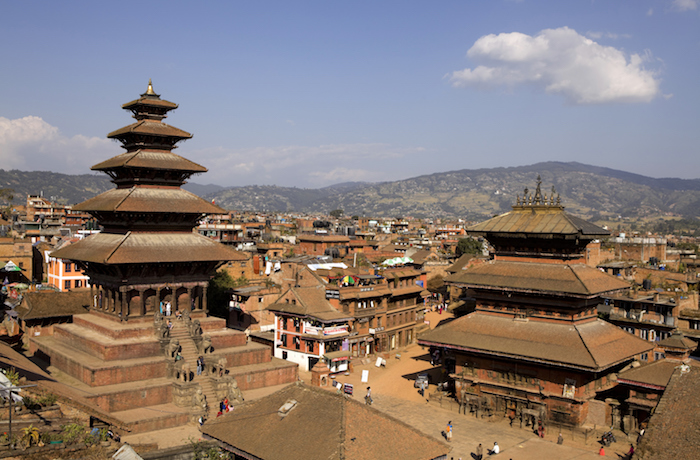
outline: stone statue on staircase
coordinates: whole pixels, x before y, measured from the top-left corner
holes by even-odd
[[[200,354],[203,354],[212,353],[213,350],[212,345],[212,341],[211,337],[207,334],[202,336],[202,340],[201,345]]]
[[[229,401],[236,401],[242,403],[244,400],[242,393],[239,387],[235,378],[229,382],[228,394],[227,395]]]
[[[167,356],[170,358],[175,358],[178,353],[181,349],[179,342],[179,340],[175,339],[171,339],[167,351]]]
[[[201,388],[198,388],[197,391],[194,396],[194,405],[198,408],[202,410],[202,412],[206,412],[207,408],[207,404],[206,397],[203,393]]]

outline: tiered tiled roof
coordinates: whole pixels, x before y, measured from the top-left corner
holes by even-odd
[[[268,310],[275,312],[281,312],[303,317],[309,317],[328,322],[333,321],[351,320],[353,317],[343,313],[334,308],[326,298],[326,291],[324,286],[320,285],[306,287],[292,287],[282,294],[276,303],[269,306]],[[293,298],[296,302],[286,302],[286,299]]]
[[[654,348],[654,344],[638,338],[603,320],[593,319],[586,322],[548,322],[532,320],[524,321],[504,316],[489,315],[481,312],[475,312],[446,324],[420,336],[419,343],[426,346],[439,346],[481,354],[497,356],[575,368],[597,372],[604,370],[628,359],[633,355],[649,351]]]
[[[131,111],[138,122],[108,134],[108,137],[119,140],[127,151],[96,165],[92,169],[103,171],[110,175],[117,188],[101,194],[78,205],[74,209],[92,213],[105,228],[102,232],[53,252],[52,256],[88,263],[87,274],[92,277],[98,272],[107,273],[96,265],[145,264],[182,263],[181,275],[186,278],[191,271],[184,264],[199,264],[197,270],[209,271],[220,262],[241,259],[237,252],[227,246],[219,244],[191,231],[204,214],[224,213],[223,209],[179,187],[192,175],[208,171],[204,167],[171,152],[178,142],[193,137],[189,133],[162,123],[168,111],[178,108],[176,104],[159,98],[149,80],[148,90],[138,99],[124,104],[123,108]],[[115,276],[124,279],[125,274]]]
[[[627,289],[631,286],[625,281],[596,269],[582,264],[558,264],[541,262],[492,261],[456,273],[447,277],[445,281],[476,287],[490,289],[503,289],[510,290],[582,296],[594,296],[619,290]]]

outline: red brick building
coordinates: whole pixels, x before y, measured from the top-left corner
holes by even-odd
[[[338,257],[345,257],[348,253],[349,237],[341,235],[325,234],[300,234],[297,239],[298,243],[298,247],[296,252],[300,255],[325,255],[326,251],[334,249],[338,251]]]
[[[332,372],[342,372],[347,370],[350,354],[347,348],[347,339],[349,335],[349,326],[352,316],[335,309],[326,298],[326,289],[321,284],[307,287],[295,286],[288,289],[268,309],[275,313],[275,334],[274,357],[298,363],[304,370],[311,370],[319,360],[324,359],[328,364]]]

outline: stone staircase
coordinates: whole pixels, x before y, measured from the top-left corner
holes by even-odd
[[[206,398],[207,404],[207,418],[210,419],[214,417],[218,411],[219,402],[216,395],[211,379],[203,374],[201,375],[196,375],[197,362],[198,352],[194,341],[191,337],[183,320],[173,319],[173,329],[172,327],[169,338],[178,340],[181,348],[181,354],[188,365],[194,376],[192,381],[199,384]]]

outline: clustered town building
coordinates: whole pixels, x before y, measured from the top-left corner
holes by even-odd
[[[52,197],[30,196],[0,221],[0,265],[6,309],[2,331],[76,381],[75,386],[86,394],[77,401],[96,418],[133,434],[213,418],[219,399],[242,401],[242,391],[297,381],[299,369],[312,372],[316,386],[329,386],[329,376],[352,371],[353,360],[387,358],[414,344],[422,345],[447,377],[447,387],[463,411],[534,422],[538,420],[572,426],[594,423],[633,431],[646,425],[680,363],[687,363],[700,338],[697,263],[694,254],[669,247],[672,236],[613,236],[608,230],[566,213],[558,196],[542,194],[539,177],[534,195],[526,190],[509,212],[479,223],[441,220],[353,218],[227,211],[181,188],[188,178],[207,169],[172,151],[191,134],[162,122],[178,105],[160,98],[150,83],[145,94],[121,107],[132,114],[136,122],[107,135],[121,144],[125,152],[91,167],[110,176],[115,188],[77,205],[60,205]],[[266,417],[283,417],[326,424],[314,445],[319,449],[357,449],[350,426],[355,418],[378,426],[389,422],[331,393],[308,387],[290,387],[236,413],[236,418],[258,417],[256,422],[233,432],[224,425],[204,425],[202,432],[241,455],[251,448],[262,455],[276,444],[261,443],[254,433],[266,425]],[[446,458],[442,446],[395,425],[412,440],[405,445],[427,458]],[[457,319],[430,330],[423,315],[434,308],[449,309]],[[286,449],[303,451],[310,446],[294,442],[293,423],[278,432]],[[459,255],[458,242],[468,237],[477,241],[478,253]],[[323,437],[341,429],[346,437],[332,442]],[[362,445],[381,457],[385,446]]]

